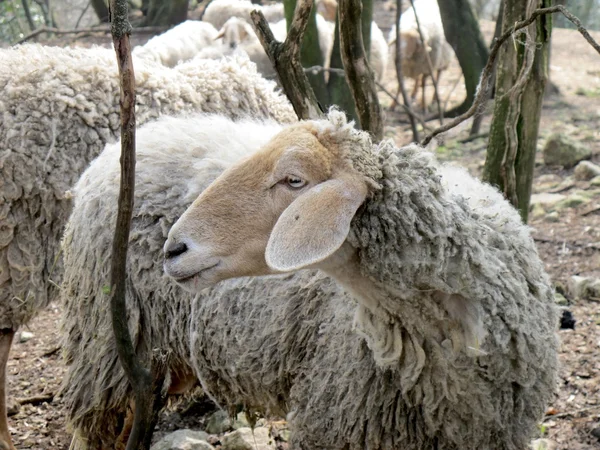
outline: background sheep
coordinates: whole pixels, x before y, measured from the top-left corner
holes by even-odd
[[[0,189],[0,327],[2,334],[0,381],[4,378],[6,360],[14,332],[52,299],[61,276],[61,264],[58,258],[59,239],[71,208],[71,201],[67,192],[91,160],[99,154],[106,142],[115,140],[119,132],[119,90],[117,66],[114,51],[106,49],[66,49],[26,45],[1,51],[0,86],[2,93],[0,100],[0,165],[2,169]],[[288,101],[274,91],[274,84],[263,79],[247,59],[239,58],[235,60],[203,61],[183,64],[175,70],[152,64],[136,63],[137,120],[140,124],[165,113],[173,114],[196,111],[221,112],[235,118],[249,115],[289,122],[296,120]],[[6,424],[5,399],[3,394],[0,399],[0,421]],[[0,439],[8,440],[8,433]]]
[[[171,229],[165,247],[165,272],[188,290],[199,290],[231,277],[293,271],[307,267],[320,267],[349,292],[359,306],[335,306],[329,313],[307,298],[307,309],[295,309],[284,322],[285,302],[237,292],[223,309],[228,283],[212,298],[198,299],[192,322],[194,366],[206,389],[217,397],[287,413],[293,429],[292,446],[303,448],[386,449],[390,448],[501,449],[525,449],[557,386],[557,318],[553,292],[527,227],[497,190],[470,177],[464,170],[438,167],[430,155],[414,145],[398,149],[390,141],[374,146],[367,132],[356,131],[341,112],[333,111],[326,120],[306,122],[286,128],[256,154],[225,171],[191,206]],[[348,338],[351,312],[354,308],[354,322],[365,342]],[[269,195],[258,189],[268,185]],[[308,288],[304,281],[296,289]]]
[[[263,144],[281,128],[276,123],[244,120],[235,122],[220,116],[200,116],[187,118],[164,117],[139,129],[137,135],[136,194],[128,256],[129,272],[127,294],[130,328],[136,350],[146,361],[153,349],[160,349],[169,355],[169,365],[173,379],[181,385],[190,374],[188,324],[191,296],[162,277],[162,246],[171,225],[200,192],[229,164]],[[74,207],[63,237],[65,274],[61,292],[64,303],[63,323],[65,356],[70,363],[62,394],[68,410],[68,420],[74,432],[73,449],[114,448],[132,395],[131,389],[120,365],[111,332],[110,298],[102,292],[109,279],[112,235],[116,220],[120,168],[119,163],[120,144],[116,143],[108,146],[84,173],[74,189]]]
[[[150,60],[159,63],[168,67],[174,67],[180,62],[189,60],[193,58],[203,49],[214,45],[218,32],[210,23],[199,21],[188,20],[165,32],[152,38],[145,45],[135,47],[132,52],[133,56]]]
[[[415,80],[412,96],[413,100],[416,96],[420,80],[422,87],[422,107],[425,108],[425,85],[427,76],[435,76],[438,83],[442,71],[448,67],[452,58],[453,50],[446,40],[437,0],[416,0],[413,5],[402,14],[400,21],[402,64],[402,75]],[[389,33],[388,42],[392,52],[392,60],[395,61],[396,24]],[[417,14],[425,42],[422,41],[418,30],[415,14]],[[428,54],[434,71],[432,75],[427,59]]]
[[[276,22],[284,18],[283,3],[262,6],[257,4],[254,4],[247,0],[213,0],[206,8],[202,20],[211,23],[216,29],[220,29],[230,17],[236,17],[250,22],[250,13],[254,10],[261,10],[268,22]]]
[[[316,2],[317,12],[328,21],[332,22],[336,22],[337,10],[337,0],[319,0]]]

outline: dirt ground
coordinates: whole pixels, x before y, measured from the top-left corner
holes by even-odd
[[[9,392],[12,404],[22,403],[17,413],[9,417],[11,431],[18,449],[68,449],[70,438],[64,422],[65,413],[63,403],[56,395],[65,371],[59,351],[59,333],[60,307],[53,304],[24,329],[33,333],[33,338],[23,343],[16,339],[8,366]],[[540,429],[540,435],[553,440],[559,449],[580,450],[600,448],[600,357],[600,303],[591,301],[575,301],[567,295],[569,308],[576,320],[575,330],[560,330],[562,341],[560,383],[558,395]],[[540,148],[547,137],[554,131],[561,131],[569,134],[593,150],[593,161],[600,164],[600,58],[575,30],[554,29],[550,78],[560,92],[545,98],[540,131]],[[530,224],[541,256],[554,283],[565,286],[572,275],[600,277],[600,197],[582,207],[563,210],[556,222],[550,222],[543,216],[531,219]],[[436,150],[440,158],[467,166],[472,173],[480,176],[487,140],[485,136],[467,143],[459,142],[468,136],[469,121],[446,135],[443,146]],[[560,192],[564,194],[589,188],[589,183],[573,181],[572,171],[544,166],[540,157],[535,169],[534,192]],[[391,100],[382,92],[380,98],[386,110],[386,135],[401,144],[409,143],[411,137],[405,116],[388,110]],[[448,107],[461,103],[464,93],[459,67],[456,60],[440,82],[441,99],[449,98]],[[158,427],[159,434],[181,427],[200,427],[203,417],[188,408],[186,414],[180,409],[164,417]],[[394,12],[378,2],[376,19],[387,36]],[[384,84],[391,91],[395,91],[395,75],[390,63]],[[493,22],[481,22],[482,30],[489,41],[493,30]],[[491,115],[488,109],[481,131],[488,131]],[[81,43],[86,44],[98,38],[86,38]],[[600,42],[600,33],[591,33],[596,40]]]

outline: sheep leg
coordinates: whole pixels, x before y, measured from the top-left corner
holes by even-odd
[[[423,113],[426,113],[426,83],[427,75],[423,74],[421,79],[422,93],[422,109]]]
[[[12,443],[8,427],[7,411],[6,368],[15,330],[9,329],[2,329],[0,332],[0,450],[17,450]]]
[[[420,75],[418,75],[415,79],[413,90],[411,93],[411,102],[414,102],[417,96],[418,90],[418,88],[420,84]]]

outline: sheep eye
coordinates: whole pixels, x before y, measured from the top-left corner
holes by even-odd
[[[299,189],[305,186],[306,185],[306,181],[294,176],[290,176],[285,179],[286,183],[290,188],[295,189]]]

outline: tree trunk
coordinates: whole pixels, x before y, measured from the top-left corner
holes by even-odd
[[[302,67],[306,68],[316,66],[324,67],[324,59],[320,49],[319,37],[316,22],[316,7],[313,5],[306,30],[303,39],[300,60]],[[329,100],[323,70],[316,73],[307,73],[307,77],[320,105],[324,107],[329,104]],[[284,9],[286,21],[288,31],[293,18],[296,5],[296,0],[284,0]]]
[[[163,0],[150,0],[148,6],[148,12],[146,18],[146,26],[161,26],[176,25],[183,22],[187,19],[187,13],[189,0],[171,0],[167,2]]]
[[[109,18],[109,14],[108,7],[105,0],[91,0],[91,5],[95,12],[98,18],[101,23],[107,23]]]
[[[330,105],[335,105],[341,110],[345,112],[349,119],[354,120],[357,124],[359,123],[352,95],[343,72],[334,71],[330,73],[327,87],[328,89]],[[340,39],[339,14],[336,19],[333,50],[332,51],[330,65],[331,69],[344,69],[340,49]]]
[[[548,70],[548,51],[552,25],[551,15],[542,15],[527,30],[531,35],[533,42],[514,45],[504,45],[499,55],[496,85],[496,98],[484,171],[484,180],[498,187],[519,211],[524,222],[527,221],[542,101]],[[551,0],[505,0],[503,22],[504,31],[517,21],[524,19],[536,7],[551,7]],[[525,33],[518,33],[514,42],[526,42]],[[525,69],[530,65],[529,74]]]
[[[446,114],[449,117],[456,116],[468,110],[474,100],[481,73],[487,61],[489,53],[484,41],[475,16],[468,0],[438,0],[439,7],[444,29],[445,37],[454,50],[456,54],[464,76],[467,96],[463,103]]]
[[[23,8],[30,30],[33,31],[36,29],[35,25],[30,12],[29,5],[27,0],[22,0],[22,4]]]

